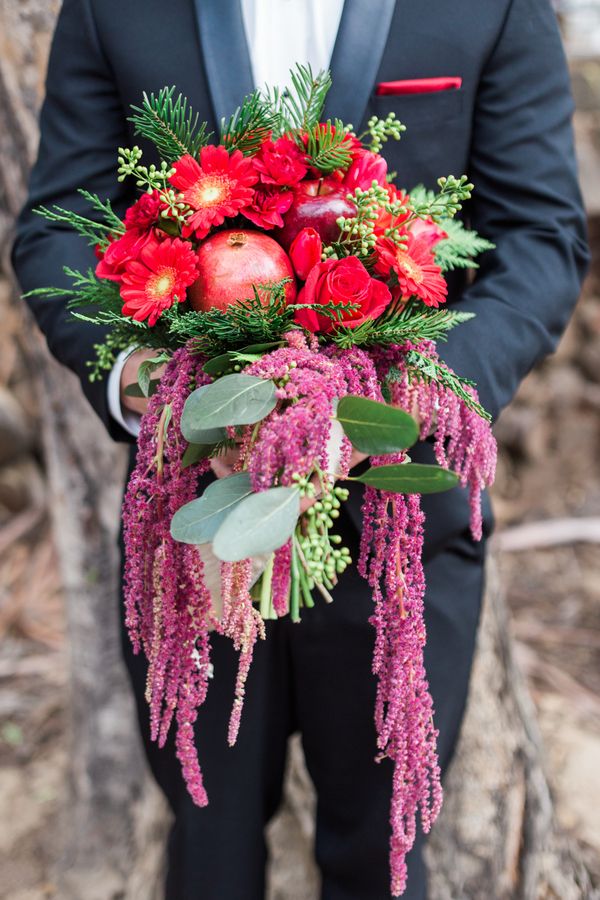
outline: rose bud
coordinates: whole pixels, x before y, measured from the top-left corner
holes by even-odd
[[[386,186],[387,164],[386,160],[381,156],[371,151],[367,151],[353,162],[346,173],[343,183],[346,188],[352,193],[357,187],[363,190],[369,189],[375,180],[380,186]]]
[[[300,279],[305,280],[313,267],[321,261],[322,247],[322,242],[320,236],[314,228],[308,227],[304,227],[297,235],[290,246],[289,253],[295,272]]]

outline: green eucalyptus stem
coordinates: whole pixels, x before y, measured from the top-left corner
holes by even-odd
[[[264,571],[262,575],[260,593],[260,614],[263,619],[271,619],[273,616],[273,611],[271,593],[274,562],[274,554],[271,554]]]
[[[292,543],[291,566],[290,610],[290,615],[292,622],[300,622],[300,574],[298,562],[298,557],[296,551],[295,542]]]
[[[309,576],[307,568],[303,561],[303,555],[298,541],[296,535],[294,535],[293,540],[294,549],[298,556],[300,563],[299,567],[300,585],[303,603],[308,608],[314,608],[314,599],[313,599],[309,583]]]

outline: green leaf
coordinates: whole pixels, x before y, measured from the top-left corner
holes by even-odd
[[[415,493],[424,494],[442,492],[455,487],[458,483],[458,476],[453,472],[434,465],[409,463],[372,467],[354,480],[375,488],[396,493]]]
[[[405,449],[415,443],[418,437],[418,427],[414,419],[406,412],[390,405],[358,396],[348,395],[340,400],[337,410],[337,418],[341,423],[345,433],[355,448],[370,455],[390,453]]]
[[[150,379],[148,385],[146,393],[138,383],[131,383],[125,387],[124,392],[126,396],[138,398],[148,398],[154,395],[156,392],[160,383],[160,379]]]
[[[212,541],[218,529],[237,504],[252,493],[249,475],[243,472],[215,481],[209,485],[202,496],[182,506],[173,517],[170,528],[172,539],[185,543],[200,544]]]
[[[185,402],[180,422],[180,426],[183,437],[191,444],[208,445],[214,445],[226,440],[227,434],[223,427],[205,427],[202,418],[202,414],[197,412],[197,405],[200,399],[211,385],[204,385],[192,392]]]
[[[221,428],[227,426],[252,424],[258,422],[271,412],[276,406],[276,394],[274,382],[253,376],[238,374],[231,374],[223,377],[216,381],[193,392],[186,401],[182,416],[182,431],[186,439],[204,443],[186,435],[201,423],[203,429]]]
[[[207,374],[217,377],[228,372],[234,365],[233,354],[229,352],[227,352],[214,357],[206,362],[203,367],[203,371]]]
[[[181,460],[181,468],[183,469],[187,468],[212,455],[213,452],[218,445],[218,443],[201,444],[195,443],[189,443],[185,451]]]
[[[149,397],[152,383],[151,375],[155,370],[169,361],[170,355],[166,353],[162,353],[153,358],[145,360],[139,365],[137,379],[140,388],[144,397]],[[155,391],[160,379],[155,379],[154,391]]]
[[[300,495],[298,489],[293,487],[275,487],[263,492],[251,494],[238,504],[221,525],[214,538],[213,551],[217,557],[224,561],[236,561],[276,550],[288,541],[293,532],[300,514]]]

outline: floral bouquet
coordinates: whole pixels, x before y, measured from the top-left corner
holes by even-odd
[[[71,225],[94,246],[98,260],[95,272],[66,271],[74,279],[70,302],[77,317],[104,326],[90,378],[99,378],[124,348],[154,347],[157,355],[140,366],[139,383],[127,391],[150,399],[139,433],[137,460],[124,500],[126,621],[135,650],[146,652],[152,735],[162,745],[175,718],[177,751],[191,795],[199,806],[208,803],[194,741],[194,722],[210,683],[210,630],[229,637],[241,654],[228,740],[235,742],[255,641],[265,637],[265,621],[288,615],[296,621],[317,602],[330,602],[340,573],[352,562],[334,529],[352,481],[364,486],[363,521],[358,568],[373,592],[374,668],[378,681],[375,715],[378,755],[393,760],[391,891],[398,896],[405,889],[405,856],[414,841],[417,811],[427,831],[440,809],[441,789],[431,702],[423,662],[423,521],[419,495],[460,485],[470,488],[473,534],[481,537],[480,490],[493,480],[496,451],[487,416],[472,385],[448,368],[437,355],[435,342],[470,316],[446,307],[445,270],[476,265],[474,257],[491,246],[454,218],[473,189],[465,177],[440,178],[437,193],[419,187],[408,193],[394,186],[380,151],[387,138],[399,139],[404,128],[391,113],[384,121],[373,117],[359,137],[342,121],[319,121],[330,78],[298,66],[290,92],[258,91],[249,96],[213,140],[174,88],[146,97],[130,118],[137,133],[156,145],[159,161],[147,166],[138,147],[118,150],[118,179],[131,178],[143,195],[119,218],[107,201],[82,190],[94,211],[90,218],[56,207],[38,211],[56,223]],[[233,475],[199,486],[213,459],[234,446],[238,451]],[[432,438],[438,465],[414,465],[407,451],[417,439]],[[350,474],[357,457],[371,459],[361,474]]]

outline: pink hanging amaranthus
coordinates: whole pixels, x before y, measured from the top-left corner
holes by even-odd
[[[126,557],[126,620],[136,652],[143,648],[149,660],[148,690],[153,738],[163,745],[174,714],[177,727],[176,748],[191,795],[200,806],[207,803],[194,738],[194,721],[207,692],[210,672],[209,632],[212,628],[229,637],[241,655],[228,736],[230,745],[237,739],[246,683],[256,640],[265,636],[263,620],[252,598],[252,560],[221,564],[222,616],[215,616],[199,549],[172,539],[169,528],[173,513],[196,497],[198,476],[209,470],[208,460],[183,468],[184,443],[179,425],[184,402],[193,389],[211,381],[202,368],[204,360],[189,346],[175,353],[143,419],[136,467],[129,483],[124,508]],[[248,470],[253,490],[261,493],[276,485],[292,485],[316,472],[331,480],[329,448],[335,401],[349,393],[381,402],[383,384],[387,384],[392,402],[410,412],[419,411],[422,439],[432,432],[438,464],[456,469],[462,484],[470,488],[473,533],[480,534],[479,494],[493,478],[495,445],[487,424],[472,408],[439,384],[406,377],[405,360],[413,345],[371,351],[359,348],[321,347],[295,330],[286,335],[287,345],[246,366],[243,373],[275,381],[278,404],[257,426],[243,427],[237,470]],[[417,813],[426,832],[439,812],[442,798],[432,703],[424,667],[424,579],[422,563],[423,521],[419,495],[400,495],[367,487],[365,491],[359,569],[373,590],[375,636],[373,670],[378,680],[375,719],[379,759],[389,757],[394,764],[391,810],[391,887],[394,897],[403,892],[406,880],[406,855],[414,843]],[[272,609],[275,617],[287,614],[294,537],[274,552],[270,567]],[[352,445],[342,436],[334,474],[347,476]],[[405,462],[406,452],[370,458],[373,466]],[[437,361],[432,344],[417,347]]]

